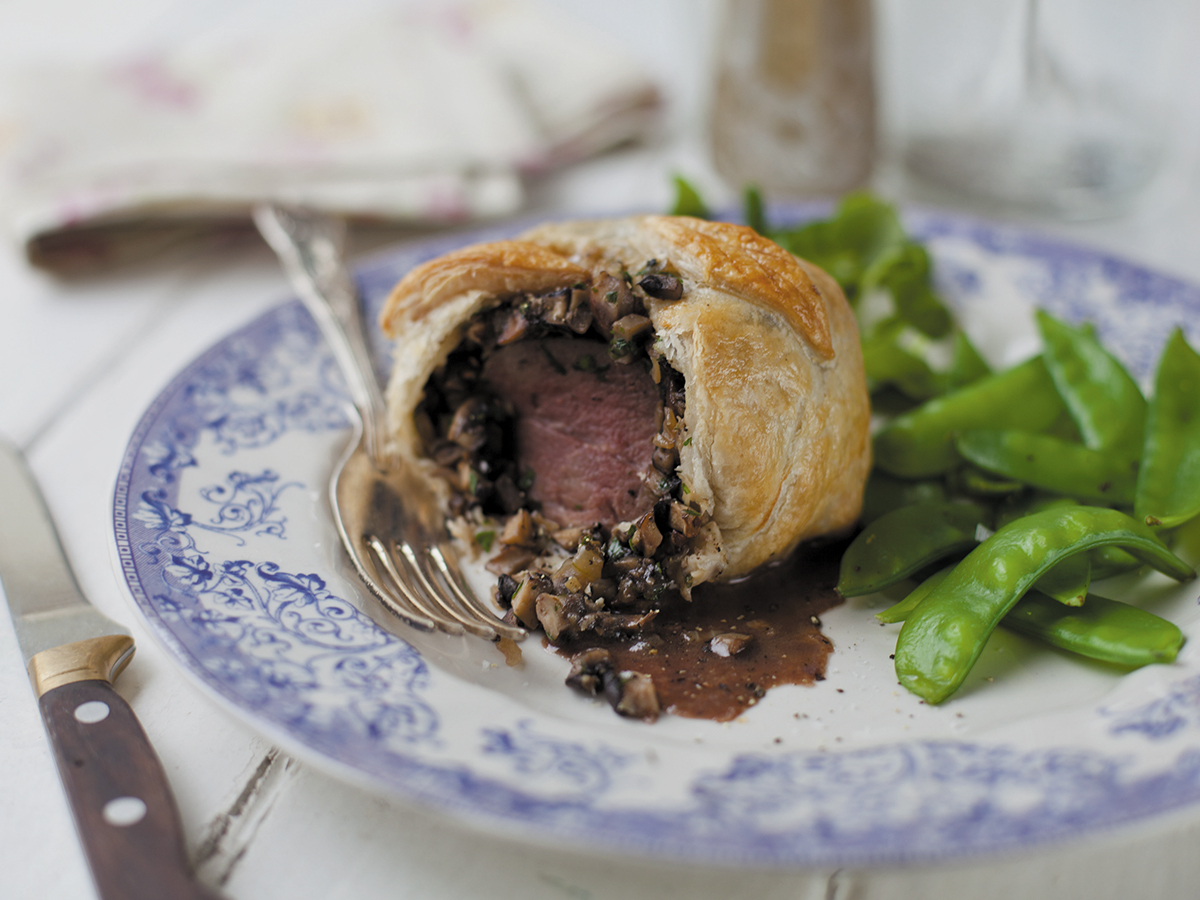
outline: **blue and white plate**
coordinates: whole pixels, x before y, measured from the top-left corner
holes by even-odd
[[[1200,805],[1200,618],[1196,583],[1180,587],[1157,576],[1108,584],[1110,596],[1135,596],[1193,636],[1176,663],[1128,673],[1075,659],[1001,631],[993,638],[964,688],[941,708],[928,707],[898,686],[890,663],[897,628],[874,623],[871,598],[849,602],[822,617],[835,647],[825,682],[778,688],[737,721],[723,724],[667,716],[653,726],[626,720],[563,686],[567,665],[529,640],[521,667],[509,668],[495,646],[475,638],[413,632],[382,615],[347,568],[325,501],[330,466],[350,435],[346,401],[335,367],[304,308],[291,301],[231,334],[186,367],[157,397],[130,439],[115,493],[114,530],[125,577],[137,608],[183,669],[225,705],[297,756],[495,833],[682,861],[822,866],[945,859],[1068,840]],[[933,213],[913,213],[907,224],[930,243],[944,290],[976,343],[998,365],[1035,351],[1032,308],[1095,322],[1102,337],[1144,381],[1172,325],[1200,322],[1200,289],[1107,256],[1026,233]],[[373,316],[392,284],[415,264],[458,245],[514,232],[514,226],[406,247],[366,266],[357,274]],[[387,370],[386,346],[377,338],[381,373]]]

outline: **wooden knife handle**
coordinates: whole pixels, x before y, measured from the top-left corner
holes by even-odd
[[[44,722],[54,748],[60,773],[99,893],[103,900],[218,900],[218,895],[193,880],[186,854],[178,812],[162,766],[133,711],[107,680],[82,680],[56,687],[41,695],[39,702]]]

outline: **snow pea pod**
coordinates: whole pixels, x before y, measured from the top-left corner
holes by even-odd
[[[1136,383],[1116,358],[1101,346],[1089,329],[1075,329],[1041,311],[1037,312],[1037,320],[1044,347],[1043,355],[1048,371],[1078,428],[1085,447],[1097,451],[1112,451],[1127,463],[1140,458],[1146,410],[1146,403]]]
[[[957,451],[972,463],[989,471],[1018,480],[1038,488],[1082,499],[1125,506],[1133,506],[1137,477],[1135,467],[1123,455],[1113,452],[1102,452],[1046,435],[1011,430],[969,429],[960,432],[955,441]]]
[[[1086,553],[1080,553],[1065,558],[1050,569],[1037,581],[1035,586],[1038,591],[1067,606],[1078,607],[1082,605],[1090,587],[1091,575],[1090,555]]]
[[[1090,593],[1081,607],[1072,609],[1037,591],[1029,591],[1001,621],[1004,627],[1087,657],[1130,667],[1139,667],[1147,664],[1173,662],[1184,640],[1182,632],[1172,623],[1146,610]]]
[[[920,351],[920,334],[913,327],[897,318],[879,326],[874,333],[862,339],[862,350],[864,370],[873,391],[885,384],[892,384],[910,398],[924,400],[943,393],[946,387],[944,379],[934,372]],[[905,340],[906,336],[914,337],[918,340]]]
[[[894,475],[909,478],[923,478],[946,472],[960,463],[961,459],[954,445],[955,431],[971,428],[1017,428],[1028,431],[1042,431],[1054,425],[1065,412],[1065,408],[1040,356],[1005,371],[982,379],[963,388],[927,402],[917,409],[895,418],[878,433],[874,443],[875,459],[878,467]]]
[[[907,618],[898,638],[894,665],[901,684],[930,703],[941,703],[959,687],[979,656],[991,632],[1022,595],[1051,567],[1073,554],[1108,545],[1120,546],[1160,571],[1180,581],[1195,577],[1191,568],[1171,553],[1145,524],[1113,509],[1082,506],[1050,509],[1017,520],[1005,526],[969,554]]]
[[[951,565],[935,572],[923,581],[901,600],[889,607],[875,614],[877,620],[885,624],[903,622],[923,599],[950,574],[955,566]],[[1070,595],[1066,600],[1043,591],[1048,581],[1059,569],[1070,568],[1073,561],[1081,559],[1087,564],[1088,554],[1079,554],[1067,558],[1051,569],[1038,581],[1036,588],[1027,594],[1026,598],[1036,593],[1048,597],[1061,605],[1076,607],[1083,605],[1083,596]],[[1087,586],[1086,582],[1082,588],[1085,595]]]
[[[923,581],[900,601],[885,609],[875,614],[875,618],[882,623],[887,624],[903,622],[916,606],[926,597],[952,572],[955,566],[951,565],[935,572]]]
[[[862,336],[862,349],[864,368],[873,394],[884,385],[892,385],[910,398],[921,401],[961,388],[991,374],[987,365],[963,332],[956,332],[951,338],[934,341],[902,318],[894,317],[877,325],[871,334]],[[932,361],[949,350],[949,368],[938,368]]]
[[[863,506],[860,519],[864,526],[898,508],[928,501],[943,501],[946,495],[945,488],[940,480],[913,481],[895,478],[874,468],[869,477],[864,491]]]
[[[997,509],[995,524],[997,530],[1017,519],[1043,510],[1066,506],[1079,506],[1079,502],[1075,499],[1042,493],[1037,493],[1018,497],[1011,498]]]
[[[1136,570],[1142,567],[1142,561],[1118,547],[1111,546],[1107,547],[1095,548],[1088,553],[1091,569],[1091,581],[1098,581]]]
[[[1029,590],[1002,619],[1003,627],[1087,657],[1132,667],[1155,663],[1172,663],[1183,642],[1182,631],[1172,623],[1142,609],[1089,593],[1084,604],[1076,608],[1068,608],[1053,598],[1036,590]],[[890,623],[903,621],[931,591],[947,577],[952,569],[946,568],[931,576],[903,600],[875,615],[880,622]]]
[[[977,504],[930,502],[899,508],[873,522],[859,534],[843,554],[837,591],[847,597],[873,593],[898,582],[932,563],[974,547],[978,543],[977,530],[989,521],[988,511]]]
[[[1166,528],[1179,525],[1200,513],[1200,357],[1187,343],[1180,329],[1176,329],[1170,337],[1161,357],[1147,420],[1143,462],[1138,476],[1135,509],[1139,518],[1149,517]]]
[[[948,490],[953,494],[957,493],[986,500],[993,500],[1012,496],[1024,490],[1026,485],[1018,481],[998,475],[970,464],[959,467],[946,474],[945,479]]]

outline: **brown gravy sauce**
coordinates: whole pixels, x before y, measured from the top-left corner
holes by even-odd
[[[678,597],[665,601],[658,616],[635,637],[605,639],[589,638],[555,648],[567,657],[598,646],[608,650],[619,670],[633,670],[652,677],[662,710],[679,716],[729,722],[757,703],[771,687],[783,684],[811,684],[822,679],[832,644],[820,631],[820,614],[842,602],[835,590],[843,542],[819,547],[803,547],[785,561],[768,567],[738,583],[697,587],[691,604]],[[711,650],[712,637],[731,632],[753,638],[743,651],[724,657]]]

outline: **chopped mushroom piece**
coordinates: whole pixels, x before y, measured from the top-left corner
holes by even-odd
[[[513,545],[505,547],[502,551],[485,564],[485,568],[490,572],[496,575],[512,575],[528,567],[535,557],[534,552],[528,548]]]
[[[575,655],[572,659],[572,668],[566,679],[566,685],[593,696],[599,695],[604,689],[603,679],[605,675],[613,673],[614,667],[609,651],[598,647]]]
[[[655,721],[659,716],[661,709],[652,678],[646,674],[629,671],[624,671],[606,684],[606,695],[616,712],[621,715],[650,722]],[[618,685],[619,696],[614,703],[611,686],[614,682]]]
[[[660,715],[661,707],[652,678],[646,674],[630,671],[616,672],[609,650],[594,648],[575,655],[572,659],[572,668],[566,679],[567,685],[592,696],[603,694],[615,711],[621,715],[653,722]]]
[[[528,628],[535,628],[539,625],[536,611],[536,601],[538,596],[546,590],[553,589],[549,579],[544,573],[526,573],[524,579],[512,595],[511,603],[512,611],[521,624]]]
[[[614,322],[612,328],[614,337],[626,341],[631,341],[639,335],[648,332],[652,326],[651,320],[646,316],[634,314],[630,314]]]
[[[664,538],[656,525],[654,512],[650,511],[638,519],[636,530],[631,540],[631,546],[642,552],[645,557],[652,557]]]
[[[753,641],[753,636],[745,635],[734,632],[728,632],[714,636],[711,640],[710,645],[712,652],[721,657],[729,657],[742,652],[748,648]]]
[[[537,596],[535,603],[536,617],[551,643],[557,641],[571,626],[571,622],[564,608],[564,598],[548,593],[543,593]]]
[[[675,301],[682,298],[683,288],[679,278],[665,273],[651,273],[646,275],[639,281],[639,285],[646,294],[657,299]]]
[[[529,511],[524,509],[520,509],[510,517],[499,537],[499,542],[505,545],[512,546],[530,547],[534,546],[537,536],[535,525]]]

